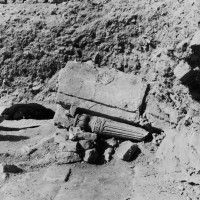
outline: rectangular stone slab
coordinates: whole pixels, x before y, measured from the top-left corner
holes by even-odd
[[[65,106],[75,104],[77,107],[87,109],[107,115],[124,119],[131,121],[135,121],[136,117],[137,119],[144,99],[147,88],[147,84],[143,82],[136,76],[132,74],[126,74],[115,69],[97,69],[92,66],[85,63],[70,62],[60,71],[59,78],[59,87],[57,97],[57,103]]]

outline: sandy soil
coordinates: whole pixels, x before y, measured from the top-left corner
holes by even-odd
[[[51,183],[45,182],[43,179],[44,174],[49,167],[56,164],[43,162],[46,158],[42,149],[38,149],[32,156],[28,157],[19,156],[23,146],[32,146],[36,145],[43,140],[44,141],[51,137],[55,129],[52,120],[47,121],[27,120],[20,120],[18,121],[5,121],[1,124],[0,131],[0,144],[1,148],[0,153],[0,161],[3,163],[15,164],[24,170],[24,172],[20,174],[10,174],[5,180],[0,177],[1,184],[0,193],[2,200],[26,200],[53,199],[58,200],[63,199],[77,199],[84,200],[103,199],[107,200],[117,199],[122,200],[135,199],[133,200],[148,199],[185,199],[186,196],[182,194],[180,183],[176,181],[168,176],[162,176],[157,169],[157,163],[154,154],[152,143],[141,144],[141,152],[137,158],[131,162],[126,162],[118,160],[115,158],[109,163],[101,165],[94,165],[83,163],[70,164],[61,166],[70,166],[72,171],[69,179],[67,182],[59,183],[55,182]],[[48,149],[45,154],[53,152],[54,148],[52,144],[49,144]]]

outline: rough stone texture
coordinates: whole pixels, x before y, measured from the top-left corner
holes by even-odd
[[[35,98],[42,101],[54,99],[57,90],[55,85],[56,81],[49,83],[48,79],[60,69],[64,67],[69,60],[75,60],[87,61],[99,67],[115,68],[125,73],[132,73],[145,80],[152,85],[150,93],[155,97],[154,104],[160,107],[160,103],[165,102],[169,103],[171,107],[185,116],[190,104],[194,102],[192,98],[199,99],[199,87],[197,87],[194,95],[189,94],[191,91],[187,88],[182,86],[173,73],[175,67],[184,60],[193,66],[199,66],[199,54],[190,56],[191,48],[196,51],[199,45],[198,37],[193,37],[198,29],[197,25],[199,20],[199,0],[180,1],[169,0],[165,1],[84,1],[76,0],[78,1],[68,1],[64,4],[57,5],[47,4],[14,4],[4,5],[0,7],[0,63],[1,67],[0,82],[0,95],[5,101],[14,102],[32,100],[35,95],[31,93],[31,88],[43,84],[46,86],[42,93],[38,94]],[[160,119],[158,114],[154,115],[153,111],[149,111],[147,122],[158,128],[162,129],[170,126],[170,123],[166,122],[162,111]],[[191,46],[188,45],[192,39]]]
[[[95,160],[96,162],[98,155],[98,151],[97,153],[96,149],[90,149],[85,151],[85,155],[83,160],[86,162],[91,163],[95,163]]]
[[[92,140],[80,140],[79,143],[82,150],[86,150],[91,149],[94,147],[94,141]]]
[[[64,164],[73,163],[81,161],[81,159],[79,155],[80,154],[78,154],[74,152],[61,152],[56,155],[57,163],[60,164]]]
[[[97,134],[88,132],[86,132],[80,131],[82,130],[78,127],[70,127],[69,132],[69,139],[73,141],[86,140],[91,140],[95,141],[97,138]]]
[[[52,182],[64,182],[68,181],[69,177],[71,173],[71,169],[70,167],[65,165],[66,166],[52,166],[48,168],[45,174],[44,173],[43,181]]]
[[[194,35],[190,43],[191,48],[192,47],[195,46],[199,46],[200,44],[200,30],[197,30]]]
[[[54,142],[57,143],[62,143],[69,139],[69,134],[67,130],[65,129],[57,129],[55,133],[54,134]]]
[[[115,70],[103,69],[98,69],[93,68],[89,65],[75,62],[68,62],[65,68],[60,71],[59,78],[59,87],[57,97],[57,103],[63,105],[76,104],[77,107],[87,109],[92,111],[101,113],[112,117],[116,117],[128,120],[134,122],[138,119],[140,110],[142,105],[147,88],[147,84],[143,82],[135,76],[127,74],[126,75],[121,72]],[[70,87],[66,87],[66,85],[70,85]]]
[[[63,152],[77,152],[78,150],[78,142],[74,141],[72,141],[68,140],[68,141],[60,143],[59,146],[59,150]]]
[[[105,149],[104,154],[104,158],[105,162],[109,162],[111,160],[112,156],[112,155],[114,152],[113,148],[111,147],[107,147],[109,148]]]
[[[183,80],[185,76],[187,76],[191,71],[191,66],[190,68],[189,64],[182,62],[181,62],[175,67],[174,72],[175,76],[180,80]]]
[[[1,175],[3,173],[20,173],[24,171],[15,165],[0,164],[0,171]]]
[[[124,141],[126,142],[122,142],[119,146],[116,151],[116,156],[121,159],[125,161],[130,161],[133,157],[134,154],[138,148],[137,144],[134,143],[130,141]]]
[[[70,127],[73,123],[71,119],[70,121],[70,119],[66,114],[66,109],[61,106],[62,105],[57,104],[57,108],[54,118],[54,122],[56,126],[65,128],[69,128],[69,125]]]
[[[110,139],[105,140],[106,144],[111,147],[116,147],[118,145],[118,141],[114,138],[110,138]]]

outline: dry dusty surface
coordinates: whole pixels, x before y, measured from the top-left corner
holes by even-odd
[[[111,162],[101,165],[95,165],[83,163],[70,164],[57,166],[53,163],[49,162],[45,162],[47,154],[53,154],[56,148],[51,141],[42,149],[39,148],[28,157],[21,157],[19,153],[22,147],[35,145],[50,138],[55,130],[51,120],[47,121],[24,120],[18,121],[5,121],[1,124],[0,131],[0,142],[1,144],[0,161],[4,163],[15,164],[25,171],[18,174],[9,174],[4,181],[1,177],[1,183],[0,194],[2,200],[28,200],[26,199],[35,200],[51,199],[60,200],[68,199],[87,200],[103,200],[114,199],[125,200],[132,199],[136,200],[157,199],[187,199],[188,195],[194,200],[196,193],[189,194],[187,190],[189,186],[177,181],[172,177],[167,175],[163,176],[157,169],[157,163],[154,154],[155,146],[150,142],[141,145],[141,152],[137,158],[131,162],[126,162],[118,160],[114,158]],[[44,175],[50,166],[55,166],[58,170],[60,166],[63,171],[70,166],[71,172],[66,182],[62,181],[46,181]],[[194,189],[197,190],[197,185]]]
[[[151,134],[157,136],[140,145],[141,153],[130,163],[119,161],[115,158],[110,162],[102,165],[93,165],[84,163],[56,166],[59,172],[59,166],[64,170],[70,167],[71,171],[67,180],[49,181],[43,178],[49,167],[55,165],[54,156],[57,151],[57,145],[52,141],[52,136],[56,129],[51,120],[47,121],[23,120],[17,121],[5,121],[0,124],[0,163],[16,164],[24,172],[16,174],[0,174],[0,200],[18,200],[33,199],[37,200],[90,199],[131,199],[138,200],[154,199],[158,200],[167,199],[199,199],[200,193],[200,138],[199,134],[200,124],[200,95],[199,91],[200,44],[198,36],[200,16],[200,7],[199,0],[162,0],[158,1],[154,0],[69,0],[65,2],[39,3],[30,0],[25,2],[18,0],[14,3],[4,4],[0,1],[0,111],[6,106],[21,102],[38,102],[55,110],[58,74],[61,68],[65,67],[68,61],[75,61],[86,62],[97,68],[112,68],[131,75],[137,76],[148,85],[148,89],[139,122],[140,126],[152,128]],[[167,137],[160,136],[161,133]]]

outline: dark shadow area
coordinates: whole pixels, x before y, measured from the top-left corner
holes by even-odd
[[[0,126],[0,131],[18,131],[30,128],[36,128],[40,126],[33,126],[22,128],[16,128],[12,127],[14,128],[10,127],[4,127]]]
[[[192,45],[191,48],[192,52],[190,56],[186,59],[186,61],[190,66],[192,68],[186,75],[181,78],[181,82],[190,89],[189,90],[189,91],[193,99],[199,102],[200,100],[200,45]]]
[[[104,118],[110,120],[112,120],[118,122],[127,124],[136,126],[137,127],[141,127],[140,125],[133,122],[127,121],[129,120],[124,120],[118,117],[115,117],[104,114],[90,110],[82,108],[77,108],[76,114],[87,114],[91,116],[95,116]]]
[[[132,159],[131,157],[130,161],[136,160],[140,154],[141,152],[142,151],[138,148],[135,153],[134,152]]]
[[[11,106],[11,107],[4,109],[4,110],[1,115],[6,117],[7,120],[12,120],[29,119],[44,120],[49,119],[53,119],[55,113],[54,111],[43,106],[39,104],[35,103],[30,103],[28,104],[16,104]]]
[[[8,141],[15,142],[23,140],[26,140],[30,138],[26,136],[22,136],[8,135],[0,135],[0,141]]]

